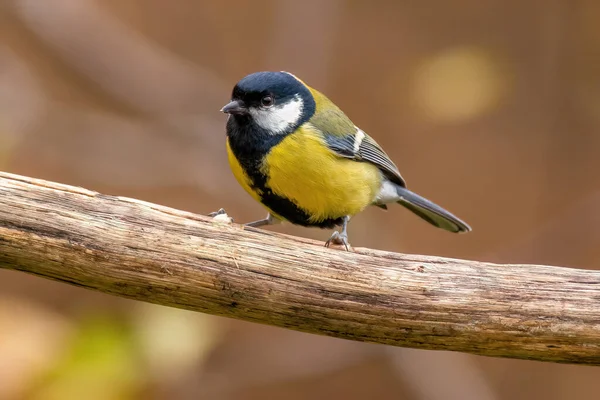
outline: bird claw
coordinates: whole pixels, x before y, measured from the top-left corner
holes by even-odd
[[[218,215],[226,214],[226,210],[225,212],[224,208],[220,208],[218,211],[209,213],[208,216],[211,217],[216,217]]]
[[[349,251],[350,247],[347,234],[338,232],[339,231],[335,231],[331,236],[325,243],[325,247],[330,247],[331,243],[339,245],[344,245],[346,251]]]
[[[225,208],[220,208],[218,211],[209,213],[208,216],[213,218],[215,221],[232,223],[233,222],[233,218],[229,217],[224,209]]]

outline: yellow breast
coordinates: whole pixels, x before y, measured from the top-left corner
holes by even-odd
[[[263,171],[268,178],[267,184],[275,194],[289,199],[309,214],[313,223],[330,218],[337,218],[347,215],[355,215],[373,202],[381,181],[381,175],[377,167],[372,164],[354,161],[337,156],[327,148],[322,137],[310,127],[302,127],[296,132],[288,136],[270,151],[263,165]]]

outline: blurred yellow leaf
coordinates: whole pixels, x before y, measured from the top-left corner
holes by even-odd
[[[210,315],[173,308],[144,303],[139,303],[134,312],[134,323],[137,339],[143,355],[156,379],[163,380],[174,379],[183,374],[192,366],[200,363],[209,353],[219,341],[221,337],[221,326],[218,318]]]
[[[431,119],[444,122],[458,122],[478,116],[496,106],[510,83],[492,54],[476,47],[456,47],[434,55],[423,60],[418,66],[411,81],[411,97],[419,112]]]

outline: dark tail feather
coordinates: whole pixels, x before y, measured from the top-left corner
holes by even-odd
[[[456,233],[471,232],[471,227],[463,221],[449,212],[423,197],[405,188],[397,186],[397,190],[401,200],[397,202],[404,206],[423,219],[435,226],[448,231]]]

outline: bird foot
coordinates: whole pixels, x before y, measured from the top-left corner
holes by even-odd
[[[222,207],[218,211],[209,213],[208,216],[213,218],[214,221],[219,222],[233,223],[233,218],[229,217],[226,212]]]
[[[224,208],[220,208],[218,211],[209,213],[208,216],[211,217],[216,217],[218,215],[226,214],[226,210],[225,212]]]
[[[325,247],[330,247],[331,244],[342,245],[344,246],[346,251],[350,251],[350,245],[348,239],[348,237],[346,233],[341,233],[337,231],[335,231],[331,236],[325,243]]]

